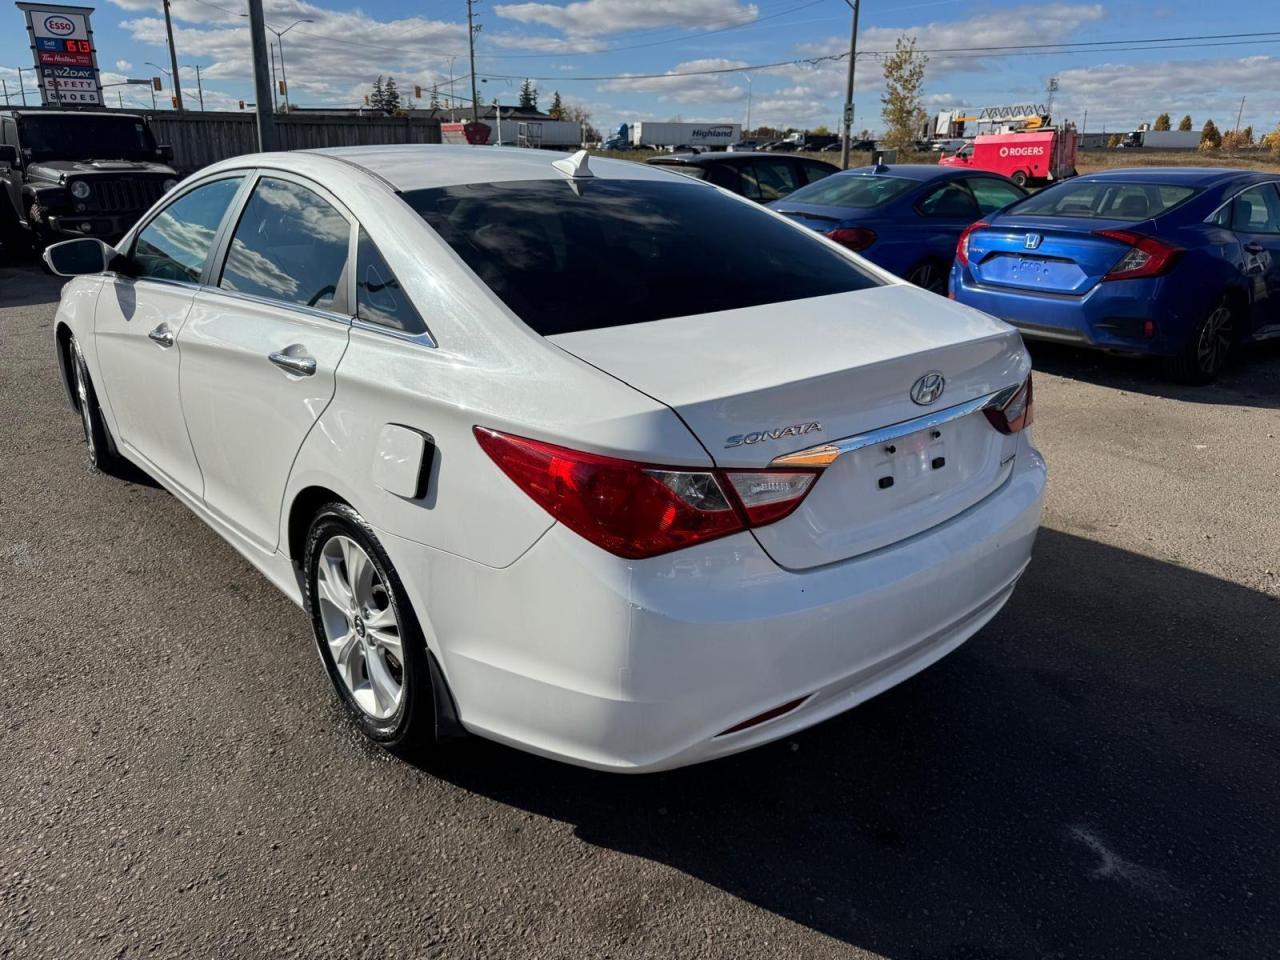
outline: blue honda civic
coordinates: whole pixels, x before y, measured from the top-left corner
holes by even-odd
[[[1023,189],[999,174],[931,165],[880,165],[850,169],[809,184],[768,205],[773,209],[855,251],[872,262],[932,292],[946,294],[948,273],[960,235],[970,224],[1028,195]]]
[[[1056,184],[970,227],[961,238],[951,273],[951,296],[1018,326],[1024,335],[1122,353],[1160,356],[1175,379],[1201,383],[1214,379],[1238,343],[1280,335],[1280,175],[1226,169],[1140,168],[1085,175]]]

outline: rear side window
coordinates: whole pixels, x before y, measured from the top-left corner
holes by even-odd
[[[357,257],[357,316],[361,319],[413,335],[426,332],[426,326],[377,248],[365,230],[360,228]]]
[[[822,163],[805,159],[800,161],[805,173],[806,178],[808,183],[814,183],[829,176],[838,171]]]
[[[347,262],[350,227],[344,216],[312,190],[290,181],[265,177],[256,185],[236,228],[219,285],[226,289],[315,308],[332,309],[341,284]]]
[[[1163,215],[1198,193],[1198,189],[1179,185],[1109,181],[1082,181],[1074,179],[1046,189],[1027,198],[1015,207],[1019,215],[1050,216],[1096,219],[1141,220]]]
[[[1231,229],[1237,232],[1275,234],[1280,232],[1280,198],[1271,184],[1261,184],[1245,191],[1238,195],[1231,206]]]
[[[790,196],[790,200],[804,203],[868,209],[880,206],[917,185],[918,181],[885,176],[871,176],[860,174],[844,174],[829,177],[800,189]]]
[[[132,255],[137,277],[192,282],[199,281],[217,230],[242,181],[243,177],[230,177],[200,186],[184,194],[166,207],[138,234]]]
[[[938,187],[926,195],[917,205],[918,211],[924,216],[942,219],[977,219],[979,211],[973,196],[968,188],[961,181],[952,181]]]
[[[768,202],[787,196],[801,186],[796,169],[789,160],[780,159],[761,162],[753,162],[746,169],[753,173],[758,187],[758,194],[753,197]]]
[[[404,198],[518,317],[540,334],[548,335],[724,311],[860,290],[881,284],[852,261],[808,232],[729,196],[696,183],[592,179],[573,182],[558,179],[454,186],[405,193]]]
[[[972,178],[967,181],[973,193],[981,214],[986,215],[1004,207],[1026,196],[1026,192],[1013,184],[990,178]]]

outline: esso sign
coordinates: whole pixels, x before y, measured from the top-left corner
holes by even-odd
[[[51,15],[44,20],[44,25],[45,29],[50,35],[57,36],[67,36],[75,32],[76,28],[75,24],[70,20],[64,16],[58,15]]]
[[[1003,158],[1008,157],[1023,157],[1042,156],[1046,150],[1043,146],[1002,146],[999,150],[999,156]]]

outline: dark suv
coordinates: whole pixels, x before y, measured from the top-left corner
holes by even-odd
[[[172,149],[156,144],[146,120],[135,114],[38,109],[0,110],[0,241],[7,245],[42,245],[69,237],[94,236],[111,243],[123,235],[156,200],[177,182],[177,174],[170,165]]]
[[[742,152],[736,151],[719,153],[662,155],[648,159],[646,163],[662,167],[704,180],[762,203],[772,202],[807,184],[839,172],[839,168],[823,161],[771,153]]]

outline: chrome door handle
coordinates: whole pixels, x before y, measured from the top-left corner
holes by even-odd
[[[175,335],[166,323],[162,323],[147,334],[149,338],[164,348],[171,347],[175,341]]]
[[[282,352],[274,352],[268,355],[270,362],[287,371],[302,376],[310,376],[315,374],[317,367],[316,360],[308,356],[297,356]]]

